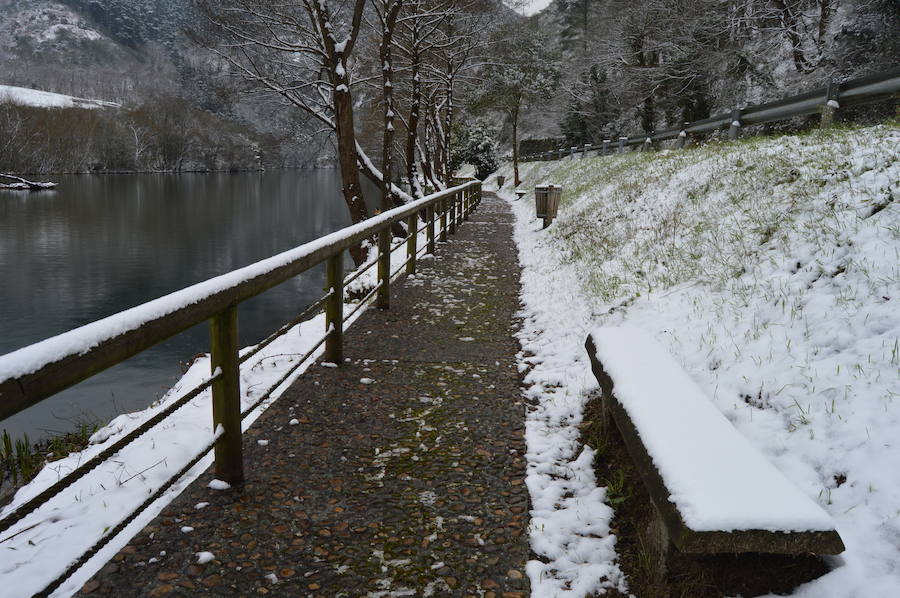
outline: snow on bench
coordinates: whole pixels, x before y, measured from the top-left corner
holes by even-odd
[[[830,516],[761,455],[731,424],[665,350],[643,330],[624,328],[599,328],[585,341],[595,375],[602,388],[603,413],[610,414],[661,518],[670,543],[681,553],[708,554],[722,553],[837,554],[845,549]]]

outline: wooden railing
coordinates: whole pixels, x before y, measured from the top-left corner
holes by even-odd
[[[878,102],[897,98],[900,93],[900,67],[892,70],[840,83],[832,80],[827,86],[802,94],[759,105],[747,107],[663,130],[620,137],[616,140],[604,139],[600,144],[586,144],[580,147],[576,146],[522,156],[521,161],[553,160],[562,159],[567,155],[573,158],[579,153],[584,157],[589,152],[596,152],[600,155],[623,152],[630,148],[649,148],[660,141],[675,140],[675,148],[683,148],[689,135],[706,133],[727,127],[729,139],[736,139],[743,127],[820,113],[823,127],[830,125],[837,111],[844,106]]]
[[[243,481],[241,422],[324,344],[325,359],[339,365],[342,360],[344,322],[373,301],[379,308],[388,309],[391,280],[402,272],[415,273],[418,257],[436,252],[436,241],[447,241],[481,200],[481,181],[470,181],[391,210],[278,255],[0,357],[0,421],[208,319],[211,327],[211,376],[141,425],[31,499],[0,519],[0,533],[8,529],[211,386],[214,435],[208,446],[97,544],[40,595],[48,594],[91,553],[95,552],[212,448],[215,454],[215,476],[232,484]],[[326,263],[327,293],[293,320],[249,351],[239,355],[237,305],[322,263]],[[324,308],[326,324],[322,338],[250,408],[241,413],[240,365],[300,322]],[[344,278],[344,252],[363,240],[378,237],[378,256]],[[344,287],[372,268],[377,266],[377,284],[345,317],[344,310]],[[400,267],[391,272],[391,254],[406,244],[406,259]],[[407,224],[407,236],[392,245],[391,227],[400,222]],[[425,247],[418,249],[418,235],[425,232]]]

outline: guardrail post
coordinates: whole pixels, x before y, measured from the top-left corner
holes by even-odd
[[[610,152],[609,151],[610,144],[611,140],[607,139],[603,139],[602,142],[602,146],[601,155],[605,155]]]
[[[447,210],[447,198],[443,197],[439,202],[440,208],[440,233],[439,240],[446,243],[448,235]]]
[[[738,138],[741,126],[742,126],[741,120],[742,110],[736,109],[732,110],[731,117],[731,122],[728,135],[729,140],[735,140]]]
[[[826,89],[825,104],[820,107],[821,120],[820,125],[823,128],[830,127],[833,122],[835,114],[839,106],[838,100],[839,86],[835,80],[831,78]]]
[[[376,304],[379,309],[389,309],[390,285],[390,272],[391,236],[390,227],[389,225],[378,232],[378,255],[377,266],[379,287],[377,293]]]
[[[570,159],[574,160],[575,156],[576,148],[577,150],[576,146],[571,146],[570,151]]]
[[[343,361],[342,349],[343,345],[343,250],[336,255],[332,256],[328,259],[326,266],[327,289],[331,294],[325,304],[326,330],[331,330],[327,334],[325,348],[325,357],[327,361],[340,365]]]
[[[212,384],[213,429],[217,431],[220,425],[224,431],[214,444],[215,465],[215,475],[219,479],[233,485],[243,482],[244,478],[242,455],[239,355],[237,305],[232,305],[211,319],[211,368],[213,372],[221,368],[221,376]]]
[[[426,229],[427,245],[427,250],[429,254],[434,255],[436,250],[435,247],[435,208],[433,203],[426,208],[427,225]]]
[[[472,205],[474,198],[473,187],[468,187],[465,194],[465,199],[463,207],[463,221],[469,221],[470,213],[472,209]]]
[[[582,152],[582,159],[586,158],[590,147],[591,147],[591,144],[587,143],[583,145]]]
[[[417,238],[417,224],[418,218],[415,213],[407,218],[407,257],[406,274],[415,274],[416,270]]]
[[[627,137],[619,137],[618,142],[618,153],[624,153],[626,148],[625,143],[626,145]]]

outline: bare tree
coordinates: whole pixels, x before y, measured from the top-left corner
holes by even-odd
[[[375,170],[356,141],[351,86],[351,59],[363,19],[366,0],[305,0],[275,4],[262,0],[201,0],[201,7],[210,25],[213,35],[195,36],[249,81],[261,88],[281,96],[285,101],[309,114],[335,133],[344,199],[353,222],[363,221],[369,214],[363,199],[359,175],[359,167]],[[366,259],[362,247],[358,246],[349,250],[355,262],[360,264]]]
[[[426,58],[433,50],[436,43],[435,34],[446,16],[445,5],[440,2],[436,3],[425,0],[414,0],[407,2],[405,11],[399,20],[399,29],[394,42],[406,64],[409,101],[408,117],[401,117],[407,130],[404,151],[406,180],[414,197],[419,197],[423,194],[417,171],[417,155],[422,156],[419,132],[420,124],[424,122],[422,118],[423,104],[423,68]],[[430,167],[422,169],[424,175],[431,180]]]
[[[552,44],[537,28],[533,22],[529,26],[519,22],[498,31],[498,39],[493,48],[494,60],[485,67],[483,92],[478,102],[485,107],[501,111],[507,116],[512,132],[512,153],[514,173],[514,183],[517,187],[521,183],[518,166],[518,126],[523,109],[528,103],[549,98],[559,80],[557,57],[552,51]]]
[[[437,85],[439,92],[432,107],[437,109],[437,118],[431,123],[434,143],[435,177],[445,184],[450,184],[450,156],[452,144],[452,133],[455,114],[455,94],[460,83],[469,83],[478,80],[477,73],[485,61],[483,55],[488,47],[488,39],[494,26],[495,7],[475,0],[451,0],[445,10],[445,17],[437,31],[439,38],[431,53],[433,57],[427,68],[430,79]]]
[[[382,84],[384,115],[382,155],[381,208],[384,212],[393,206],[392,192],[393,150],[395,128],[394,123],[396,112],[394,97],[393,68],[393,38],[396,30],[398,17],[403,4],[403,0],[381,0],[377,10],[382,31],[379,53],[382,76]]]

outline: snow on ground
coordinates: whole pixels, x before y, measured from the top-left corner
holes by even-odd
[[[529,468],[527,482],[533,498],[532,546],[541,559],[529,564],[534,596],[584,596],[605,586],[625,584],[615,564],[615,538],[606,534],[611,513],[593,479],[590,450],[576,444],[586,393],[597,387],[582,347],[587,333],[598,326],[640,327],[659,341],[744,437],[835,520],[848,551],[830,561],[835,569],[825,576],[794,591],[797,597],[840,598],[896,594],[900,585],[900,399],[900,204],[900,129],[896,122],[881,126],[715,144],[684,150],[522,164],[523,189],[545,181],[564,185],[559,219],[544,232],[535,218],[532,193],[516,202],[511,190],[502,192],[516,212],[523,287],[522,367],[527,369],[528,396],[536,402],[527,422]],[[512,178],[509,164],[496,173]]]
[[[207,390],[36,511],[0,535],[0,598],[17,598],[30,595],[42,589],[103,535],[201,451],[213,439],[211,393]],[[7,514],[51,485],[64,475],[149,419],[210,376],[210,358],[206,355],[195,360],[181,379],[158,401],[146,410],[119,416],[94,434],[91,445],[83,451],[46,465],[32,482],[18,491],[12,503],[0,511],[0,516]],[[320,314],[296,326],[241,366],[242,412],[252,405],[323,337],[325,330],[324,314]],[[211,454],[202,460],[53,594],[57,598],[72,595],[123,546],[213,462]],[[322,354],[321,346],[315,354],[273,392],[272,396],[242,422],[245,431],[273,401]],[[391,254],[391,272],[399,269],[406,260],[406,248],[404,243]],[[275,434],[299,424],[298,419],[285,420]],[[357,279],[375,285],[375,274],[370,271]],[[425,233],[417,237],[418,249],[425,248]],[[345,329],[362,314],[363,310],[345,321]],[[345,316],[359,304],[347,303],[344,307]],[[354,282],[355,291],[365,291],[365,283]],[[228,489],[220,483],[215,485],[211,492]],[[199,284],[210,286],[215,280]]]
[[[0,85],[0,103],[6,102],[19,105],[42,108],[85,108],[89,109],[102,108],[120,108],[121,104],[101,100],[85,99],[67,95],[14,86]]]

